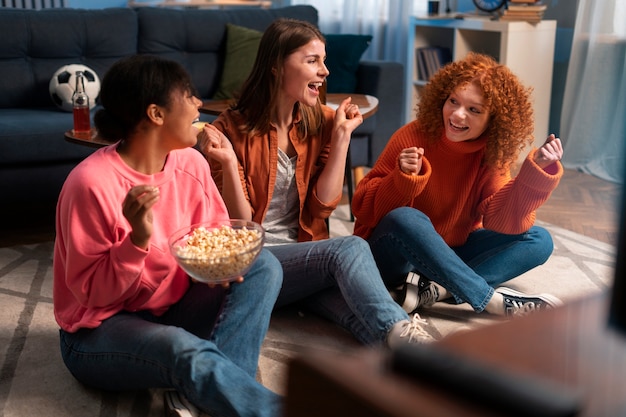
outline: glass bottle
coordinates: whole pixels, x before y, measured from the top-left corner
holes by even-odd
[[[88,138],[90,135],[90,113],[89,98],[85,91],[84,82],[84,75],[82,71],[76,71],[76,83],[75,90],[72,96],[74,130],[74,134],[78,136],[85,136]]]

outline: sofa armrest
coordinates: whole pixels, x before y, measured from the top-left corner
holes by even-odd
[[[374,115],[375,121],[375,127],[371,139],[370,149],[372,166],[383,150],[392,134],[403,125],[404,117],[404,108],[403,104],[405,95],[404,74],[404,65],[398,62],[378,61],[361,61],[357,73],[357,85],[355,93],[371,95],[377,97],[379,101],[378,112]]]

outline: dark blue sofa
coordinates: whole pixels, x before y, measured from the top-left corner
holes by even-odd
[[[0,197],[0,228],[18,214],[50,214],[65,177],[73,167],[94,149],[64,141],[64,132],[72,126],[72,114],[57,110],[49,97],[48,84],[52,74],[64,64],[81,63],[94,69],[101,78],[116,59],[136,53],[149,53],[176,60],[186,67],[203,99],[211,98],[219,83],[224,57],[226,24],[230,23],[263,31],[276,17],[289,17],[318,23],[317,10],[309,5],[268,9],[196,10],[165,9],[150,7],[94,10],[64,9],[27,10],[0,8]],[[371,165],[386,143],[389,137],[402,123],[403,67],[400,63],[362,61],[357,73],[357,92],[379,97],[379,110],[377,115],[367,120],[355,135],[353,151],[353,165]]]

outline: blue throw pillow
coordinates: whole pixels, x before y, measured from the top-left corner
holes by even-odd
[[[330,72],[327,81],[327,93],[351,93],[355,92],[357,82],[356,73],[361,57],[369,45],[372,39],[372,35],[334,34],[325,34],[326,42],[326,55],[327,53],[326,65]]]

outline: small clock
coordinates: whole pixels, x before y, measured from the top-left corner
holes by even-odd
[[[506,4],[506,0],[473,0],[474,5],[480,10],[486,12],[493,12],[501,8]]]

